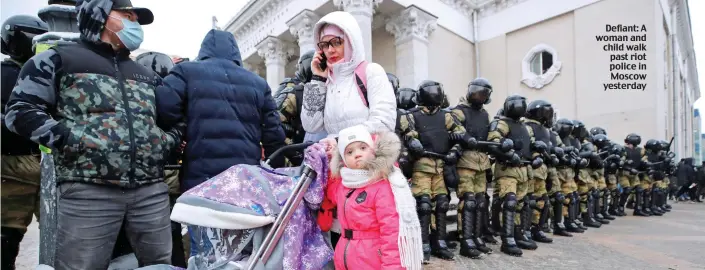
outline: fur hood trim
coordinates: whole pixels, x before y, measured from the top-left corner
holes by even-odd
[[[388,177],[394,169],[394,165],[397,161],[399,157],[401,149],[401,142],[398,136],[394,133],[387,131],[374,134],[373,133],[374,147],[376,158],[365,165],[371,175],[378,177]],[[344,167],[343,158],[337,150],[335,150],[330,162],[331,174],[334,176],[340,176],[340,169]]]

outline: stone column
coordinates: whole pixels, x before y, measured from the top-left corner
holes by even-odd
[[[299,13],[286,23],[291,33],[294,37],[298,39],[299,51],[299,56],[311,50],[316,50],[316,43],[313,37],[313,28],[320,18],[316,13],[310,10],[306,9]]]
[[[364,43],[366,60],[371,62],[372,58],[372,19],[374,12],[374,8],[384,0],[333,0],[334,4],[338,7],[351,14],[357,21],[361,31]]]
[[[396,56],[396,75],[400,81],[400,87],[416,88],[422,81],[428,79],[429,73],[428,47],[429,37],[436,28],[437,17],[413,5],[411,5],[394,17],[386,24],[385,29],[395,36]]]
[[[276,90],[278,86],[285,78],[285,66],[290,56],[294,54],[293,48],[287,45],[276,37],[270,36],[256,45],[258,55],[264,58],[264,62],[266,67],[266,79],[268,84],[272,90],[272,94]]]

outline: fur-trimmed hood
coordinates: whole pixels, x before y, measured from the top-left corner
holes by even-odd
[[[374,142],[374,149],[376,158],[367,164],[366,165],[370,174],[374,176],[387,177],[393,171],[394,165],[397,161],[399,157],[401,149],[401,142],[398,136],[394,133],[385,131],[383,132],[372,134]],[[343,158],[337,150],[337,147],[330,162],[330,168],[332,176],[340,176],[340,168],[344,167]]]

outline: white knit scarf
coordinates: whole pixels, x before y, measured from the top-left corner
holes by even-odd
[[[395,167],[393,172],[387,178],[393,193],[396,207],[399,217],[399,226],[398,245],[401,263],[406,269],[413,270],[418,270],[422,269],[423,254],[420,223],[416,211],[416,202],[408,185],[407,181],[399,169]],[[348,188],[361,188],[379,181],[383,181],[385,179],[370,179],[370,172],[366,170],[351,169],[343,167],[340,172],[342,179],[342,184]]]

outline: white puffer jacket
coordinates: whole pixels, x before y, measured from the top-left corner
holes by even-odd
[[[330,72],[326,83],[314,80],[306,84],[303,95],[303,106],[301,114],[302,125],[306,131],[312,133],[327,132],[329,137],[336,137],[340,130],[360,124],[366,126],[371,133],[386,131],[393,132],[396,124],[396,100],[392,87],[387,78],[385,70],[377,63],[369,63],[366,70],[367,76],[367,93],[369,108],[365,106],[359,94],[354,74],[355,69],[365,58],[365,53],[361,32],[357,23],[353,16],[345,12],[338,11],[330,13],[319,20],[314,29],[314,40],[318,41],[321,28],[327,24],[332,24],[338,26],[350,40],[353,52],[350,61],[332,65],[332,72]]]

